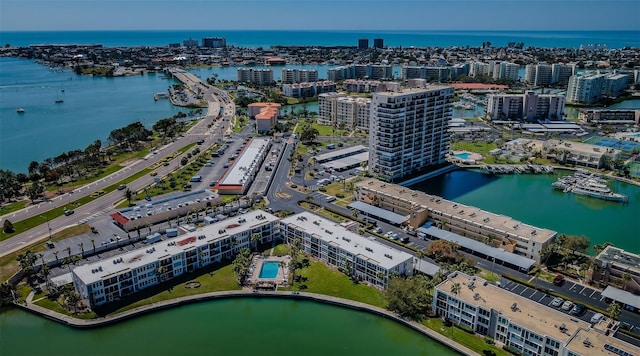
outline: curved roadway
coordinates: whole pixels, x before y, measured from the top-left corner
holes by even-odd
[[[15,223],[31,217],[41,215],[53,209],[58,209],[62,212],[67,208],[76,210],[74,214],[68,216],[62,215],[48,221],[44,216],[40,225],[0,242],[0,256],[6,255],[33,243],[47,238],[51,229],[51,233],[78,223],[94,215],[102,214],[111,209],[114,203],[124,199],[124,191],[115,190],[81,206],[75,207],[70,203],[120,182],[126,178],[143,170],[154,166],[171,154],[183,147],[203,139],[203,147],[209,147],[213,145],[227,133],[232,132],[230,127],[235,111],[235,104],[223,90],[207,85],[194,75],[183,70],[173,70],[172,74],[195,93],[200,93],[203,100],[208,101],[208,109],[206,115],[183,136],[177,138],[174,142],[158,148],[157,153],[132,163],[120,170],[106,177],[49,200],[0,217],[0,225],[7,219]],[[154,178],[149,175],[145,175],[140,178],[127,184],[127,188],[133,191],[138,191],[151,184]],[[181,158],[187,154],[186,152],[172,160],[169,166],[160,165],[156,170],[159,176],[163,176],[179,168]],[[216,120],[220,112],[220,108],[224,109],[220,120]],[[213,123],[212,128],[207,127],[209,123]]]

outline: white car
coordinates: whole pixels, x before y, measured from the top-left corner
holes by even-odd
[[[564,302],[565,301],[561,298],[557,297],[553,299],[550,305],[553,307],[560,307]]]
[[[562,304],[561,309],[567,311],[568,311],[572,309],[573,305],[574,304],[570,301],[566,301]]]

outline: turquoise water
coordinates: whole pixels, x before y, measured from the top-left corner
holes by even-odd
[[[462,153],[454,154],[454,158],[455,157],[465,160],[469,158],[471,154],[467,152]]]
[[[150,314],[110,326],[91,330],[81,330],[70,328],[19,310],[9,310],[0,314],[0,352],[3,356],[24,355],[36,356],[79,355],[271,355],[457,355],[454,351],[415,331],[387,319],[362,312],[312,302],[275,299],[241,298],[191,304]]]
[[[279,267],[279,262],[275,261],[267,261],[263,263],[259,274],[259,278],[276,278],[278,273]]]
[[[611,242],[616,246],[635,253],[640,253],[640,191],[640,187],[616,181],[611,182],[610,186],[613,191],[629,196],[629,204],[625,205],[618,203],[572,194],[568,194],[552,189],[551,184],[561,175],[569,174],[568,171],[557,170],[555,175],[490,175],[474,170],[457,170],[416,184],[410,187],[431,194],[438,195],[450,200],[500,214],[509,216],[528,224],[572,235],[585,235],[590,239],[591,245]]]
[[[358,38],[369,38],[371,44],[374,38],[383,38],[385,46],[415,46],[419,47],[432,46],[444,47],[453,46],[481,46],[482,42],[489,41],[495,46],[505,46],[510,42],[524,42],[525,46],[578,48],[582,44],[606,44],[611,48],[621,48],[626,46],[640,47],[640,40],[636,31],[445,31],[387,30],[371,31],[365,30],[357,31],[341,30],[329,31],[227,30],[192,30],[186,31],[161,30],[157,31],[54,31],[40,32],[36,31],[22,32],[2,31],[2,44],[8,43],[14,46],[26,46],[34,44],[57,44],[61,43],[100,44],[108,47],[121,46],[165,46],[171,43],[181,43],[186,39],[192,38],[200,41],[204,37],[218,36],[226,38],[228,46],[252,47],[267,47],[276,45],[356,46]]]

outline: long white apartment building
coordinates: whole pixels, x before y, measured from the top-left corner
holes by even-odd
[[[229,194],[240,195],[245,194],[257,175],[265,158],[266,158],[270,150],[272,144],[270,138],[254,138],[244,147],[239,156],[229,168],[225,172],[219,182],[214,186],[220,195]]]
[[[602,97],[604,82],[606,75],[597,73],[589,73],[581,75],[575,75],[569,78],[566,101],[569,103],[584,104],[591,104],[601,99]]]
[[[243,248],[251,248],[257,243],[268,243],[279,237],[279,221],[276,217],[259,209],[251,212],[207,226],[190,234],[166,240],[93,263],[77,267],[72,270],[72,278],[74,285],[80,296],[88,305],[97,306],[121,299],[149,287],[193,271],[213,263],[231,259]],[[252,241],[252,237],[256,237],[259,241]]]
[[[333,81],[337,81],[347,79],[368,79],[372,80],[393,79],[393,68],[391,65],[381,64],[352,64],[350,65],[337,67],[328,69],[328,80]]]
[[[508,216],[496,214],[475,207],[469,206],[394,184],[387,183],[376,179],[369,178],[355,184],[355,200],[375,206],[409,218],[405,223],[415,229],[421,227],[429,221],[441,225],[441,229],[449,231],[531,259],[539,262],[543,259],[545,248],[553,243],[557,232],[529,225]]]
[[[299,238],[302,249],[311,256],[319,259],[331,266],[344,269],[357,278],[379,288],[385,288],[389,278],[392,274],[405,275],[413,275],[413,256],[409,254],[369,239],[347,229],[339,224],[308,212],[304,212],[286,218],[281,221],[280,230],[283,238],[287,244],[292,245]]]
[[[346,96],[344,93],[325,93],[318,96],[319,101],[318,105],[319,111],[319,123],[326,125],[339,126],[343,125],[350,129],[366,132],[369,130],[369,126],[371,99],[366,98]]]
[[[371,109],[369,127],[369,147],[370,151],[369,168],[374,174],[385,180],[391,181],[398,180],[404,177],[422,172],[428,168],[444,162],[449,149],[449,139],[448,124],[452,114],[453,87],[439,86],[421,88],[415,88],[374,93],[371,103]]]
[[[487,97],[487,105],[486,114],[488,118],[494,121],[503,120],[522,120],[530,122],[534,122],[540,120],[562,120],[563,118],[565,103],[565,98],[563,95],[549,94],[538,94],[532,91],[528,91],[523,94],[489,94]]]
[[[478,277],[473,277],[460,272],[454,272],[444,281],[435,287],[432,307],[436,314],[471,329],[476,333],[492,339],[524,355],[560,356],[619,355],[640,355],[640,348],[613,337],[608,328],[609,320],[603,320],[593,325],[589,323],[501,288]]]
[[[300,98],[315,96],[323,93],[334,92],[337,90],[337,84],[331,81],[320,81],[318,82],[307,82],[291,84],[282,84],[282,94],[289,97]]]
[[[494,79],[508,79],[514,81],[519,80],[518,75],[519,65],[514,63],[498,61],[491,61],[487,63],[481,62],[471,62],[469,65],[469,76],[475,77],[482,76],[488,76]]]
[[[318,82],[318,71],[314,69],[296,69],[286,68],[281,70],[281,80],[283,84],[289,84],[307,82]]]
[[[270,85],[274,83],[273,70],[271,69],[247,68],[237,68],[237,82],[256,84],[254,85]]]

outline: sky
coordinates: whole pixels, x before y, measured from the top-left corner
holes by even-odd
[[[597,30],[635,30],[640,32],[640,0],[405,0],[0,0],[0,31],[122,30],[313,30]]]

